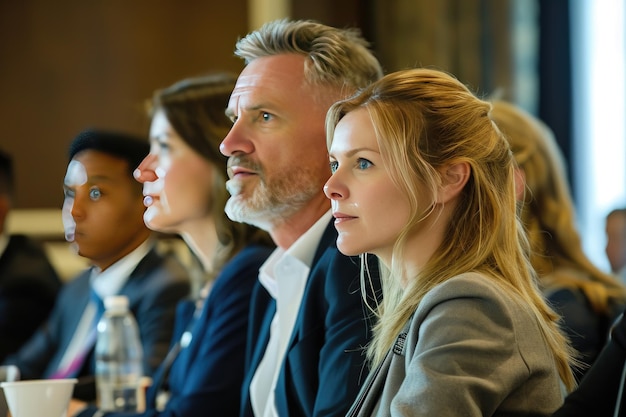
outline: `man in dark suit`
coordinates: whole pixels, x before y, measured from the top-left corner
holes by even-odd
[[[235,53],[247,62],[231,96],[227,111],[234,123],[219,149],[229,158],[227,187],[231,195],[225,210],[231,219],[252,224],[268,231],[278,247],[260,269],[260,284],[253,293],[246,376],[243,388],[242,416],[344,416],[353,401],[366,374],[363,348],[369,341],[368,313],[359,290],[360,260],[344,256],[338,252],[330,205],[322,189],[330,174],[325,132],[325,115],[331,104],[382,76],[380,65],[367,48],[367,44],[356,31],[338,29],[308,21],[278,21],[269,23],[239,41]],[[373,286],[377,287],[377,276],[372,276]]]
[[[185,269],[175,258],[157,253],[150,231],[143,222],[144,210],[142,188],[134,179],[132,172],[149,151],[148,142],[125,134],[103,131],[85,130],[74,139],[69,148],[69,162],[64,182],[63,221],[67,240],[73,243],[79,255],[89,259],[93,266],[80,274],[63,288],[48,321],[18,352],[7,359],[4,363],[18,365],[23,379],[71,377],[78,377],[79,381],[74,392],[75,397],[85,401],[94,400],[94,331],[98,318],[99,304],[106,296],[119,294],[128,296],[131,310],[137,320],[144,351],[144,373],[150,377],[167,353],[173,328],[176,304],[189,294],[189,281]]]
[[[9,234],[5,227],[7,217],[13,205],[14,191],[14,177],[12,157],[0,150],[0,362],[9,354],[15,352],[35,331],[48,316],[54,304],[58,292],[62,284],[41,245],[29,237],[19,234]]]

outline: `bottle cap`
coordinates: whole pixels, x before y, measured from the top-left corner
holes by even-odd
[[[104,305],[106,310],[111,311],[121,311],[128,310],[129,305],[129,301],[127,296],[121,295],[115,295],[111,296],[107,296],[104,301]]]

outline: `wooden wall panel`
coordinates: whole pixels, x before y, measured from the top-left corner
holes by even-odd
[[[62,201],[61,186],[66,164],[65,151],[68,143],[77,132],[89,126],[123,129],[144,135],[148,125],[141,106],[154,89],[164,87],[181,78],[217,69],[241,70],[243,64],[231,54],[236,40],[248,32],[248,3],[257,0],[197,0],[67,1],[31,0],[22,2],[0,1],[0,147],[14,154],[17,171],[17,208],[58,208]],[[358,26],[371,44],[386,71],[421,65],[434,66],[450,71],[478,91],[488,93],[499,87],[508,88],[515,99],[521,75],[513,64],[520,53],[511,35],[520,28],[512,13],[518,0],[341,0],[290,0],[291,18],[314,19],[335,26]]]
[[[141,106],[154,89],[164,87],[181,78],[213,70],[227,69],[239,72],[242,66],[232,53],[235,41],[247,32],[246,0],[211,1],[201,0],[65,1],[34,0],[15,2],[2,0],[0,7],[0,147],[14,155],[17,178],[16,207],[21,208],[60,207],[62,200],[62,180],[66,166],[65,152],[68,142],[83,128],[91,126],[126,130],[144,135],[148,126]]]

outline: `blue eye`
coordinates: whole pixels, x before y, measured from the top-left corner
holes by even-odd
[[[265,121],[269,121],[272,117],[272,115],[270,113],[264,112],[262,114],[262,119]]]
[[[100,189],[98,188],[91,188],[89,191],[89,198],[94,201],[95,201],[99,200],[102,194]]]
[[[357,161],[357,165],[358,169],[363,170],[364,170],[374,165],[368,160],[363,158],[359,158]]]
[[[64,198],[74,198],[75,194],[74,190],[68,188],[64,188]]]
[[[330,167],[331,173],[335,173],[338,167],[338,162],[336,161],[332,161],[329,163]]]

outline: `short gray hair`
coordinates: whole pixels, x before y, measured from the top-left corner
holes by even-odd
[[[341,88],[344,94],[351,94],[383,76],[381,65],[369,49],[369,44],[362,36],[357,28],[339,29],[310,20],[292,20],[282,19],[269,22],[238,41],[235,50],[235,55],[243,59],[247,64],[258,58],[282,54],[298,54],[308,58],[305,65],[305,79],[311,84],[332,86]]]

